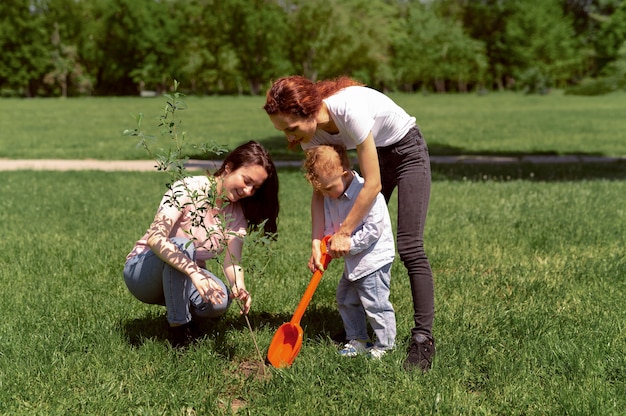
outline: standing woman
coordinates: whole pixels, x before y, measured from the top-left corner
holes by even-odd
[[[143,303],[166,305],[166,314],[170,327],[170,340],[174,346],[183,346],[193,339],[192,321],[224,315],[231,302],[231,297],[239,300],[242,306],[242,313],[248,313],[252,300],[246,289],[243,270],[239,265],[246,230],[262,225],[265,233],[274,233],[279,210],[278,193],[278,179],[275,167],[266,150],[257,142],[251,141],[240,146],[227,155],[220,168],[214,174],[188,177],[173,184],[163,197],[151,226],[127,256],[123,274],[128,290]],[[226,249],[222,270],[231,290],[221,280],[206,269],[206,261],[215,257]]]
[[[290,148],[300,145],[304,150],[319,144],[339,144],[349,149],[356,149],[360,169],[365,182],[350,213],[330,241],[329,250],[330,257],[341,257],[349,252],[351,235],[355,227],[370,209],[378,192],[382,192],[388,203],[394,189],[398,188],[397,244],[400,257],[408,272],[412,294],[415,324],[404,368],[408,370],[419,368],[424,372],[430,369],[435,351],[435,342],[432,332],[434,313],[434,286],[431,268],[425,252],[423,239],[431,186],[431,175],[428,149],[414,118],[385,95],[348,77],[314,82],[302,76],[290,76],[276,80],[267,93],[264,108],[275,128],[286,135]],[[309,268],[320,268],[320,244],[324,227],[323,195],[314,191],[311,204],[312,226],[312,252]]]

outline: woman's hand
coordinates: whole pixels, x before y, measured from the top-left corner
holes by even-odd
[[[198,273],[192,273],[189,277],[203,300],[208,303],[215,304],[220,304],[226,299],[226,295],[221,286],[205,273],[200,272]]]
[[[240,238],[233,238],[228,243],[227,252],[224,259],[224,264],[223,268],[225,275],[230,283],[231,287],[231,297],[236,300],[240,308],[241,314],[248,314],[251,306],[251,298],[249,293],[245,287],[243,268],[239,265],[243,246],[243,240]]]
[[[251,306],[251,297],[249,292],[244,288],[239,288],[235,284],[231,289],[232,294],[232,298],[238,300],[240,305],[241,314],[248,314]]]
[[[331,238],[327,247],[327,251],[331,258],[338,258],[349,254],[351,242],[350,236],[340,233],[335,233]]]

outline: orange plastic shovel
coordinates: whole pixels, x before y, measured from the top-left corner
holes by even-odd
[[[273,338],[268,350],[267,359],[272,366],[279,368],[290,366],[293,362],[301,349],[303,337],[303,330],[300,325],[301,319],[323,275],[322,271],[316,269],[302,298],[299,303],[290,322],[282,324],[278,329]],[[327,254],[326,247],[330,236],[325,236],[321,243],[321,261],[325,270],[332,258]]]

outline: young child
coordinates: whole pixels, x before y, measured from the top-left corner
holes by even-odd
[[[338,307],[345,329],[347,342],[339,353],[343,356],[350,357],[365,353],[374,358],[381,358],[386,352],[394,347],[396,332],[395,312],[389,300],[390,286],[390,272],[395,250],[391,222],[384,197],[379,193],[371,209],[351,235],[349,253],[345,257],[345,265],[343,275],[338,285],[336,296]],[[352,170],[345,148],[339,145],[318,145],[307,150],[304,165],[305,175],[316,191],[321,193],[324,197],[325,228],[324,235],[331,235],[336,232],[352,207],[364,181],[358,173]],[[370,323],[376,337],[375,343],[368,342],[367,322]]]

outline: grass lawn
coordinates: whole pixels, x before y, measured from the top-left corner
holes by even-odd
[[[158,173],[96,172],[0,172],[0,222],[3,232],[0,249],[0,414],[227,414],[278,415],[363,414],[525,414],[621,415],[626,407],[626,309],[624,305],[626,266],[626,180],[451,180],[443,178],[434,181],[426,242],[436,281],[436,335],[439,347],[433,371],[425,375],[401,370],[411,322],[411,301],[402,264],[397,260],[393,266],[392,297],[398,320],[398,348],[380,362],[338,357],[330,338],[341,327],[333,297],[342,264],[332,262],[302,321],[306,341],[292,368],[281,370],[266,368],[264,373],[245,321],[232,308],[223,320],[205,327],[207,335],[188,351],[173,350],[166,341],[164,308],[138,303],[125,288],[121,274],[124,257],[152,219],[167,177]],[[247,282],[254,299],[250,320],[260,349],[264,354],[277,327],[289,319],[311,276],[307,269],[309,188],[298,170],[281,170],[280,238],[267,253],[260,248],[247,248]]]
[[[617,156],[626,155],[626,93],[617,93],[600,97],[565,96],[557,91],[545,96],[527,96],[509,93],[494,93],[484,96],[474,94],[450,95],[391,94],[393,98],[417,119],[433,155],[466,154],[489,154],[506,155],[529,154],[579,154]],[[122,135],[123,129],[136,127],[132,114],[144,113],[143,129],[156,137],[152,144],[155,149],[170,147],[153,120],[163,112],[165,98],[115,98],[41,99],[0,99],[0,158],[125,159],[144,159],[149,157],[142,149],[135,147],[136,139]],[[177,113],[176,120],[180,122],[190,144],[214,142],[232,149],[242,142],[253,139],[261,141],[277,160],[299,158],[302,154],[287,152],[284,137],[275,130],[262,109],[264,97],[190,97],[184,98],[188,108]],[[189,148],[188,154],[197,157],[207,157]]]
[[[342,328],[333,297],[343,264],[332,262],[302,320],[306,338],[303,347],[292,368],[279,370],[263,367],[264,354],[278,326],[289,320],[310,278],[306,263],[310,246],[309,187],[298,169],[281,169],[279,239],[269,248],[246,246],[244,267],[254,303],[249,318],[253,333],[233,307],[221,321],[204,325],[206,335],[186,351],[169,346],[163,307],[141,304],[127,291],[122,276],[123,259],[151,221],[169,176],[155,172],[0,172],[0,311],[0,414],[152,414],[349,415],[358,414],[623,415],[626,408],[626,253],[626,165],[618,163],[603,165],[472,165],[436,166],[425,243],[435,277],[437,354],[432,371],[425,375],[401,370],[413,318],[408,280],[398,258],[392,268],[392,298],[398,322],[397,348],[378,363],[364,358],[342,359],[330,337]],[[557,92],[547,96],[491,95],[393,95],[418,120],[433,154],[572,154],[626,155],[624,93],[595,98],[563,96]],[[0,158],[70,158],[125,159],[149,158],[122,130],[135,127],[131,114],[145,113],[144,128],[157,136],[153,147],[170,146],[153,126],[164,100],[132,98],[85,98],[81,99],[0,100]],[[188,110],[178,113],[191,143],[213,141],[231,148],[248,139],[261,140],[278,160],[300,156],[286,152],[284,143],[262,111],[263,97],[187,97]],[[393,198],[389,208],[394,219],[397,204]]]

